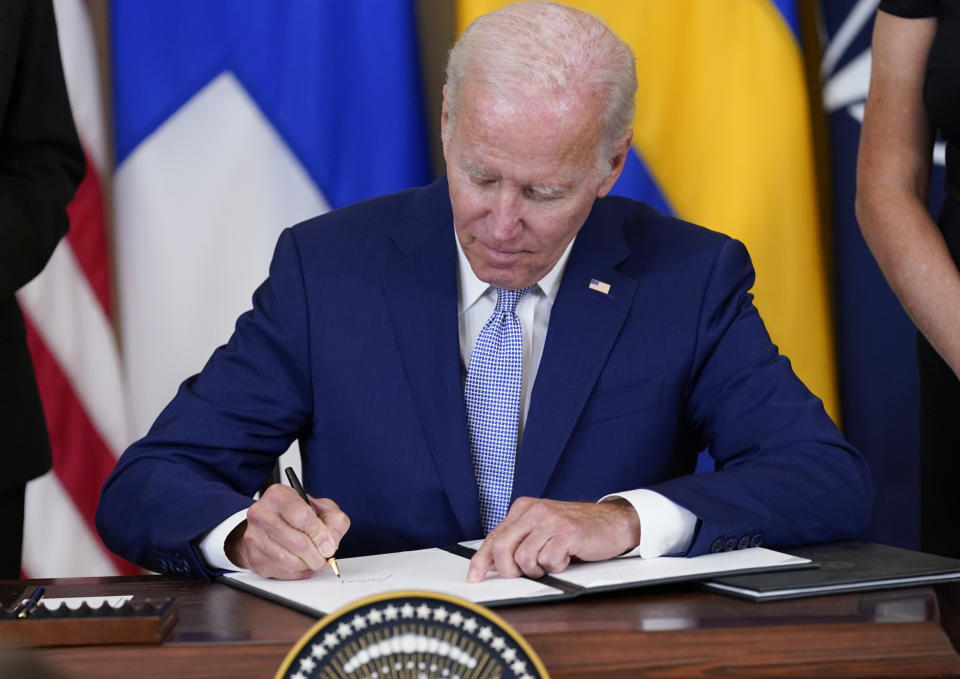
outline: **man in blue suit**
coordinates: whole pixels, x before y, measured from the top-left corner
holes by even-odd
[[[435,546],[486,536],[467,577],[477,581],[493,568],[505,577],[561,571],[571,559],[598,560],[625,554],[687,554],[854,537],[866,526],[872,499],[868,470],[770,341],[750,296],[754,273],[743,245],[724,236],[659,214],[644,204],[607,196],[629,153],[636,81],[633,54],[607,27],[589,15],[558,5],[525,2],[474,21],[451,52],[442,118],[442,137],[448,175],[434,184],[334,211],[287,230],[279,240],[269,274],[227,345],[217,350],[201,373],[187,380],[146,437],[127,450],[103,491],[96,523],[108,547],[152,570],[202,576],[239,566],[278,579],[306,577],[326,566],[325,558]],[[310,507],[286,486],[272,485],[256,503],[251,498],[293,439],[299,438]],[[718,471],[693,475],[698,453],[708,446]]]

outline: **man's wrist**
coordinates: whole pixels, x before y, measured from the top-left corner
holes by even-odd
[[[632,506],[643,528],[638,544],[625,555],[645,558],[653,558],[665,555],[682,555],[689,549],[697,523],[697,516],[660,494],[649,489],[636,489],[612,494],[600,499],[602,502],[613,499],[622,499]]]
[[[227,558],[239,568],[248,568],[243,550],[243,539],[247,524],[245,519],[231,530],[224,542],[224,551]]]
[[[200,551],[207,566],[212,569],[231,570],[239,570],[243,568],[236,562],[231,560],[226,551],[227,541],[239,524],[245,524],[247,509],[243,509],[233,514],[218,524],[205,535],[201,537],[198,546]]]
[[[616,496],[608,496],[600,501],[601,504],[613,506],[618,510],[617,520],[618,532],[618,538],[617,542],[619,549],[618,554],[624,554],[634,549],[640,544],[642,529],[640,519],[633,505],[624,498]]]

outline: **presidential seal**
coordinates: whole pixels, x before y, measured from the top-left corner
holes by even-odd
[[[323,618],[298,641],[287,655],[275,679],[548,679],[549,675],[537,655],[524,639],[501,618],[486,608],[449,595],[424,591],[403,591],[377,595],[359,600]]]

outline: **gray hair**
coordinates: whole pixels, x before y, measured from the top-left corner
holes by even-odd
[[[597,172],[603,177],[610,171],[610,161],[620,137],[633,122],[637,84],[634,56],[631,49],[599,18],[571,7],[549,2],[525,2],[508,6],[475,19],[467,28],[450,51],[446,72],[447,125],[442,132],[445,139],[452,127],[457,111],[460,84],[467,74],[481,82],[487,91],[503,97],[530,97],[538,94],[559,95],[578,90],[586,96],[606,96],[606,104],[603,113],[603,131],[597,151]]]

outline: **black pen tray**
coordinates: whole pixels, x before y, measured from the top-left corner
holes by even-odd
[[[158,603],[150,600],[126,602],[117,608],[105,603],[98,607],[91,607],[85,603],[76,608],[69,608],[65,604],[52,611],[38,605],[27,618],[19,618],[17,613],[0,608],[0,645],[28,647],[121,644],[141,644],[160,643],[179,618],[175,598],[170,598]]]

